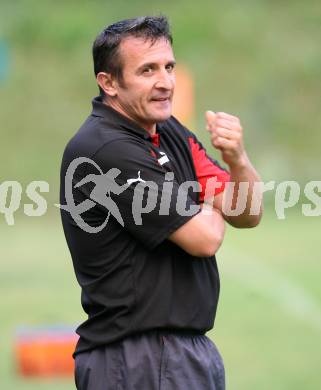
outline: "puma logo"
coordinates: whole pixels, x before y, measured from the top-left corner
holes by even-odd
[[[138,171],[138,176],[137,178],[129,179],[128,178],[127,182],[129,186],[134,183],[137,182],[141,182],[146,183],[146,181],[142,179],[141,179],[140,175],[140,171]]]

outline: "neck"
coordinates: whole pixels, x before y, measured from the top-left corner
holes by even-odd
[[[132,121],[145,130],[151,135],[154,135],[156,132],[156,123],[151,124],[145,123],[143,123],[130,116],[126,111],[122,109],[122,107],[111,100],[105,101],[107,100],[102,101],[107,105],[111,107],[115,110],[117,111],[124,116]]]

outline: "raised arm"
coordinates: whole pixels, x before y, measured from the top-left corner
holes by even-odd
[[[259,191],[260,186],[254,184],[260,182],[260,178],[250,161],[245,150],[243,142],[243,130],[239,118],[223,112],[215,113],[207,110],[206,114],[207,128],[211,135],[211,140],[212,144],[216,149],[220,150],[224,161],[229,166],[230,176],[230,182],[235,184],[226,187],[224,193],[217,194],[214,198],[214,207],[222,211],[225,220],[234,227],[243,228],[255,227],[261,221],[263,207],[261,195]],[[228,211],[236,208],[238,202],[245,202],[245,209],[238,215],[232,215]],[[258,204],[258,212],[252,215],[251,211],[251,207],[254,203]],[[248,183],[242,188],[241,182],[243,182]],[[232,207],[225,207],[228,203]]]

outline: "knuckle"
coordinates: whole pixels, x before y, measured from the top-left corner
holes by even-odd
[[[238,141],[242,140],[241,139],[241,134],[239,133],[235,133],[235,139]]]
[[[213,141],[217,147],[219,145],[221,141],[221,138],[220,137],[216,137]]]
[[[213,141],[213,143],[212,143],[214,147],[219,147],[220,145],[218,141]]]

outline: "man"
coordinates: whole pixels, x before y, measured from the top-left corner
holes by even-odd
[[[247,156],[243,146],[241,125],[237,117],[223,113],[206,112],[207,122],[213,146],[220,151],[229,171],[223,169],[208,156],[196,137],[171,115],[171,107],[175,84],[175,63],[168,24],[165,17],[143,17],[114,23],[96,37],[93,47],[94,66],[100,97],[93,99],[93,112],[67,146],[63,158],[61,174],[61,204],[68,204],[67,187],[72,186],[73,210],[83,208],[77,217],[66,206],[62,206],[62,221],[78,281],[82,289],[82,305],[89,318],[76,330],[80,337],[75,353],[75,378],[78,389],[200,390],[225,389],[224,367],[218,351],[213,343],[205,336],[205,332],[213,327],[219,292],[219,279],[215,255],[223,239],[225,220],[236,227],[252,227],[258,224],[261,214],[251,215],[250,204],[254,183],[259,179]],[[230,196],[232,204],[236,205],[236,193],[240,182],[249,182],[248,199],[242,214],[228,217],[223,206],[224,184],[229,181],[237,183]],[[80,160],[71,178],[69,167]]]

